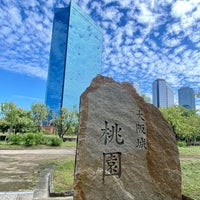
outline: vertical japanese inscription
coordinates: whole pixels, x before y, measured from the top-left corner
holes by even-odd
[[[116,175],[120,178],[121,174],[121,159],[122,153],[120,152],[114,152],[104,153],[103,151],[103,181],[104,183],[105,176],[109,176]],[[101,139],[103,138],[104,145],[107,145],[113,141],[114,142],[119,145],[125,144],[124,143],[124,139],[123,139],[121,131],[123,129],[118,125],[120,124],[115,123],[112,125],[110,127],[108,121],[105,121],[104,125],[106,126],[100,130],[103,132],[99,139]]]
[[[119,125],[116,123],[110,127],[108,125],[108,121],[105,121],[105,128],[103,128],[100,130],[104,132],[103,133],[100,138],[104,138],[104,144],[106,145],[111,142],[112,142],[112,141],[115,137],[115,141],[116,143],[122,145],[120,144],[124,144],[124,141],[120,132],[122,130],[120,126],[119,128]]]
[[[139,136],[136,140],[136,148],[141,149],[147,149],[146,144],[146,132],[145,121],[144,114],[139,110],[137,114],[136,115],[138,116],[136,124],[136,132]]]
[[[121,152],[114,152],[112,153],[103,153],[103,182],[106,175],[107,176],[118,175],[119,179],[121,175]]]

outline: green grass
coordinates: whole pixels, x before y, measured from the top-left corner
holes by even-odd
[[[200,160],[183,160],[181,161],[182,177],[182,190],[184,195],[191,197],[197,200],[200,200],[200,164]]]
[[[21,146],[20,148],[21,145],[11,145],[4,141],[0,141],[0,149],[21,149]]]
[[[187,156],[187,158],[181,160],[182,179],[182,190],[184,195],[188,196],[197,200],[200,200],[200,157],[200,146],[191,146],[189,147],[179,147],[179,150],[180,156]],[[196,158],[198,157],[199,159]]]
[[[196,159],[191,159],[193,160],[181,160],[182,178],[182,184],[183,194],[187,196],[192,197],[198,200],[200,200],[200,191],[199,193],[200,187],[200,160]],[[56,168],[54,174],[54,181],[53,179],[54,191],[59,192],[67,190],[71,190],[73,188],[73,184],[74,176],[73,178],[74,172],[74,158],[70,158],[70,159],[63,160],[59,160],[56,164]],[[179,147],[180,155],[194,156],[199,155],[200,157],[200,147],[192,146],[194,147]]]
[[[190,146],[188,147],[179,147],[179,151],[180,155],[188,156],[192,156],[199,155],[200,157],[200,146]]]
[[[61,147],[74,147],[75,148],[76,146],[76,142],[70,141],[66,141],[67,142],[63,142],[61,145]]]
[[[73,190],[74,172],[74,157],[72,157],[62,160],[58,160],[54,161],[55,167],[53,174],[53,184],[54,192],[63,192],[67,190]]]

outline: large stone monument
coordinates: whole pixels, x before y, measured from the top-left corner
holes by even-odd
[[[80,115],[80,128],[78,136],[76,157],[75,176],[75,192],[74,199],[77,200],[181,200],[181,175],[178,151],[174,134],[166,121],[158,109],[152,105],[145,103],[143,99],[138,95],[133,87],[128,83],[118,83],[110,78],[98,75],[92,82],[90,86],[81,96]]]

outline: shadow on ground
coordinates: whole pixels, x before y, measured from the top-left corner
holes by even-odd
[[[63,159],[67,156],[73,156],[75,149],[41,149],[33,150],[27,149],[29,150],[0,150],[0,192],[17,191],[25,191],[34,189],[38,183],[38,179],[40,172],[46,168],[51,165],[51,160],[59,159]]]

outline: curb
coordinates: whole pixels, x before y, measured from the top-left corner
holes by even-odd
[[[34,189],[33,198],[35,200],[47,199],[49,196],[48,186],[49,184],[48,185],[49,179],[49,175],[51,171],[52,166],[50,167],[45,169],[40,173],[39,180],[38,184],[35,190]]]
[[[51,200],[56,199],[54,200],[64,199],[73,200],[74,191],[72,190],[67,191],[63,192],[54,192],[53,187],[53,176],[54,166],[51,166],[45,169],[40,173],[38,185],[37,186],[33,193],[33,200]]]
[[[50,170],[49,179],[48,183],[49,185],[48,190],[49,188],[49,196],[52,197],[73,197],[74,193],[74,192],[73,190],[69,190],[62,192],[54,192],[53,183],[53,177],[54,165]]]

